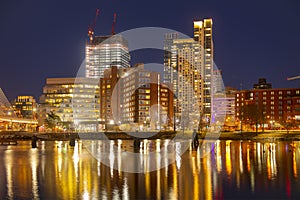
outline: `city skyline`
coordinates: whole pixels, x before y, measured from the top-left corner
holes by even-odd
[[[3,29],[0,34],[0,41],[2,45],[0,66],[5,70],[1,73],[0,84],[10,101],[18,95],[28,94],[37,97],[41,94],[42,86],[48,77],[75,77],[84,56],[88,25],[92,22],[96,8],[101,9],[94,35],[106,35],[110,33],[114,12],[117,12],[116,33],[130,29],[146,26],[151,26],[171,28],[192,36],[192,20],[211,17],[214,22],[215,63],[223,71],[223,78],[226,86],[232,86],[240,89],[241,83],[243,89],[250,89],[255,81],[261,77],[265,77],[272,83],[274,88],[283,87],[299,87],[299,81],[287,81],[286,77],[299,75],[297,53],[297,47],[300,43],[299,35],[300,29],[297,25],[299,2],[293,1],[285,2],[281,1],[263,2],[254,1],[248,2],[204,2],[192,1],[181,6],[172,4],[171,1],[157,2],[140,2],[136,1],[126,2],[72,1],[63,1],[57,6],[53,1],[45,2],[32,1],[19,3],[7,2],[2,4],[2,19],[0,24]],[[150,57],[139,51],[132,53],[132,64],[139,62],[156,62],[163,63],[162,52],[153,51]],[[134,9],[138,7],[146,9]]]
[[[0,3],[0,65],[2,70],[0,74],[0,155],[0,199],[236,199],[300,199],[300,74],[299,67],[300,25],[300,1],[294,0],[253,1],[221,0],[158,1],[78,0],[31,0],[27,1],[9,1]]]

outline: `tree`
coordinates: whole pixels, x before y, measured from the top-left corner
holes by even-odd
[[[51,131],[54,131],[57,127],[62,126],[62,122],[59,116],[52,111],[51,110],[48,114],[47,112],[47,117],[44,122],[46,127],[49,129],[51,129]]]
[[[291,119],[293,118],[288,117],[287,120],[282,120],[280,124],[286,129],[286,133],[289,134],[289,130],[291,130],[294,126],[295,128],[296,122],[295,124],[295,120]]]
[[[243,117],[244,123],[250,123],[248,124],[253,125],[254,123],[256,130],[256,134],[258,131],[258,125],[261,120],[262,117],[261,113],[256,105],[252,103],[253,104],[247,104],[244,108]]]

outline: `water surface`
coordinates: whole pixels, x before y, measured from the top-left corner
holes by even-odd
[[[76,142],[75,147],[70,147],[69,142],[47,141],[38,141],[38,148],[32,150],[30,141],[21,141],[18,145],[0,146],[0,199],[246,199],[264,198],[275,199],[300,199],[300,183],[299,179],[300,167],[300,142],[261,142],[239,141],[226,141],[208,142],[196,150],[189,150],[180,156],[176,155],[175,162],[159,170],[148,172],[146,167],[152,164],[161,165],[165,158],[159,153],[154,157],[147,157],[147,151],[151,151],[151,148],[157,150],[159,145],[163,146],[164,141],[147,141],[146,147],[141,147],[140,152],[145,169],[145,173],[129,173],[118,170],[119,166],[132,164],[121,158],[121,154],[115,153],[111,159],[112,166],[106,166],[93,157],[82,142]],[[120,144],[123,150],[132,151],[133,141],[111,141],[111,143]],[[101,145],[102,141],[90,141],[99,148],[110,148]]]

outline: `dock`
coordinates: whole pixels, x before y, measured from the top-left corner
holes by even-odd
[[[0,145],[17,145],[18,144],[17,140],[5,139],[0,139]]]

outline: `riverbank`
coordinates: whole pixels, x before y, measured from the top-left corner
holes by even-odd
[[[38,140],[59,140],[61,141],[73,139],[90,140],[114,140],[118,139],[127,140],[131,140],[135,138],[154,140],[155,139],[192,139],[192,133],[190,132],[181,133],[172,131],[156,132],[132,132],[128,133],[122,132],[111,132],[89,133],[65,133],[67,132],[59,133],[43,133],[21,132],[12,132],[0,132],[0,141],[11,141],[26,140],[30,140],[34,137]],[[239,140],[247,140],[258,141],[256,140],[273,141],[277,140],[284,141],[300,141],[300,130],[296,131],[289,131],[289,134],[285,131],[279,131],[257,132],[232,132],[210,133],[198,133],[198,138],[200,139]]]
[[[289,141],[293,140],[296,141],[300,141],[300,131],[289,131],[289,133],[288,133],[285,131],[275,131],[277,132],[272,131],[273,132],[269,131],[265,132],[257,132],[259,133],[253,132],[222,132],[220,135],[219,139],[222,140],[250,140],[255,141],[259,140],[270,141],[280,140],[281,141]]]

